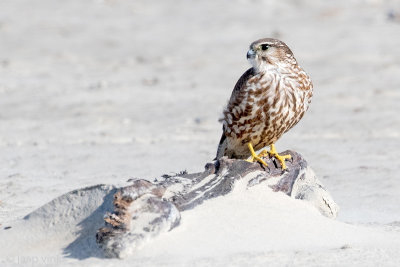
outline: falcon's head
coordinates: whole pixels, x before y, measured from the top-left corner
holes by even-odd
[[[267,71],[273,69],[286,68],[297,64],[292,52],[287,45],[283,42],[279,40],[270,38],[265,38],[256,41],[251,44],[248,52],[247,53],[247,58],[250,62],[254,69],[258,71]]]

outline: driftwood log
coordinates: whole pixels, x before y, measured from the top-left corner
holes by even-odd
[[[284,154],[289,154],[293,157],[287,164],[287,170],[283,173],[279,162],[271,158],[265,158],[268,168],[258,163],[252,163],[242,160],[229,159],[225,157],[211,163],[206,164],[204,172],[190,174],[183,172],[173,175],[164,175],[152,182],[140,179],[132,181],[132,185],[118,189],[114,196],[113,204],[115,209],[111,212],[107,212],[104,218],[105,226],[97,230],[96,240],[106,257],[123,257],[130,254],[142,244],[160,234],[171,230],[179,225],[181,219],[180,212],[194,208],[209,199],[219,197],[230,193],[239,180],[244,181],[248,187],[260,185],[267,181],[273,191],[282,192],[293,198],[304,200],[315,206],[324,215],[331,218],[336,218],[338,207],[301,155],[293,151],[285,151]]]

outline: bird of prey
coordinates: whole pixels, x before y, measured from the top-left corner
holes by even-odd
[[[247,58],[253,66],[240,77],[234,88],[230,99],[223,113],[222,123],[223,127],[223,132],[217,151],[217,160],[225,155],[229,158],[246,159],[251,156],[250,162],[258,161],[267,166],[261,157],[268,155],[273,156],[281,163],[282,170],[286,170],[285,160],[290,159],[290,155],[279,155],[275,149],[274,144],[281,136],[299,122],[309,107],[311,101],[313,89],[312,81],[305,71],[299,66],[292,52],[285,43],[277,39],[265,38],[252,43],[247,53]],[[254,152],[267,146],[272,147],[268,153],[265,149],[257,156]]]

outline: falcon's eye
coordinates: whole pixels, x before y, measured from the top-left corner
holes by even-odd
[[[265,51],[266,50],[270,47],[269,46],[268,44],[263,44],[259,47],[261,47],[261,50]]]

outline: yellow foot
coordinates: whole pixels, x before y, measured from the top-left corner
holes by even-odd
[[[256,155],[251,143],[249,143],[248,146],[250,150],[252,155],[250,160],[249,158],[247,161],[250,162],[258,161],[264,165],[267,166],[267,165],[264,160],[261,159],[262,154],[261,156],[261,154],[265,151],[262,152],[258,155]]]
[[[273,156],[280,161],[282,168],[282,170],[284,170],[286,169],[285,160],[287,159],[291,159],[291,155],[279,155],[276,150],[274,144],[271,144],[271,148],[269,152],[268,152],[270,156]]]

